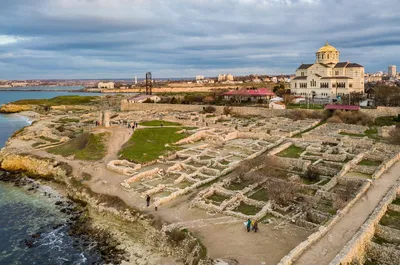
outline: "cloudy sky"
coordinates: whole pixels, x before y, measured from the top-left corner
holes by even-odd
[[[314,53],[327,41],[341,51],[341,60],[356,62],[365,66],[367,72],[382,70],[387,71],[388,64],[400,64],[400,0],[115,0],[0,0],[0,79],[90,78],[129,78],[134,76],[143,77],[146,71],[152,71],[154,77],[191,77],[197,74],[215,77],[218,73],[247,74],[268,74],[293,73],[300,63],[313,63]]]

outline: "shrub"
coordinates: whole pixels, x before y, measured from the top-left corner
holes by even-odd
[[[309,167],[308,167],[307,171],[303,174],[303,178],[311,182],[316,182],[320,180],[320,175],[318,171],[317,171],[315,167],[311,166]]]
[[[208,107],[204,107],[204,109],[203,109],[205,113],[214,113],[216,110],[217,109],[213,106],[206,106]]]
[[[228,115],[232,114],[233,110],[233,108],[229,106],[224,106],[223,111],[223,113],[224,115]]]
[[[171,98],[169,103],[172,104],[178,104],[178,100],[174,97]]]
[[[327,122],[335,123],[339,123],[342,122],[348,124],[354,124],[367,126],[373,124],[373,118],[370,116],[361,112],[357,111],[335,111],[332,116],[332,117],[327,120]]]
[[[215,98],[211,96],[207,96],[203,98],[203,102],[209,104],[214,102],[215,100]]]
[[[333,116],[327,119],[328,124],[329,123],[343,123],[343,121],[341,120],[339,116]]]
[[[174,228],[174,229],[168,232],[167,233],[168,237],[169,235],[170,240],[174,242],[174,243],[178,243],[182,241],[186,238],[186,234],[184,230],[180,230],[179,228]]]

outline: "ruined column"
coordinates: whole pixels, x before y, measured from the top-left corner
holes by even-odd
[[[110,127],[110,112],[111,111],[107,110],[103,112],[103,126],[108,127]]]
[[[99,113],[98,120],[98,125],[101,126],[103,125],[103,112],[100,111]]]

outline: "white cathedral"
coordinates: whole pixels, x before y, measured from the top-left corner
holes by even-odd
[[[322,98],[328,98],[332,99],[354,92],[364,93],[364,67],[356,63],[344,62],[339,62],[340,52],[334,47],[328,44],[328,42],[316,52],[316,62],[313,64],[302,64],[296,71],[296,77],[291,80],[290,84],[291,94],[298,96],[304,96]]]

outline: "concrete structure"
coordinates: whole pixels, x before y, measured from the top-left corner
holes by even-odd
[[[235,80],[234,79],[233,75],[229,74],[219,74],[218,78],[218,82],[231,81]]]
[[[142,103],[146,101],[146,100],[150,100],[156,103],[160,101],[161,100],[160,97],[159,97],[155,95],[141,95],[139,96],[133,97],[128,99],[128,102],[131,103]]]
[[[302,64],[296,71],[296,77],[291,80],[290,84],[290,88],[293,94],[311,97],[326,98],[332,99],[353,92],[364,93],[364,67],[356,63],[344,62],[339,62],[340,52],[334,47],[327,43],[316,52],[316,62],[313,64]]]
[[[114,89],[114,82],[99,82],[98,84],[98,88],[101,89]]]
[[[389,65],[388,68],[388,75],[392,77],[395,77],[397,75],[396,66],[397,65]]]

